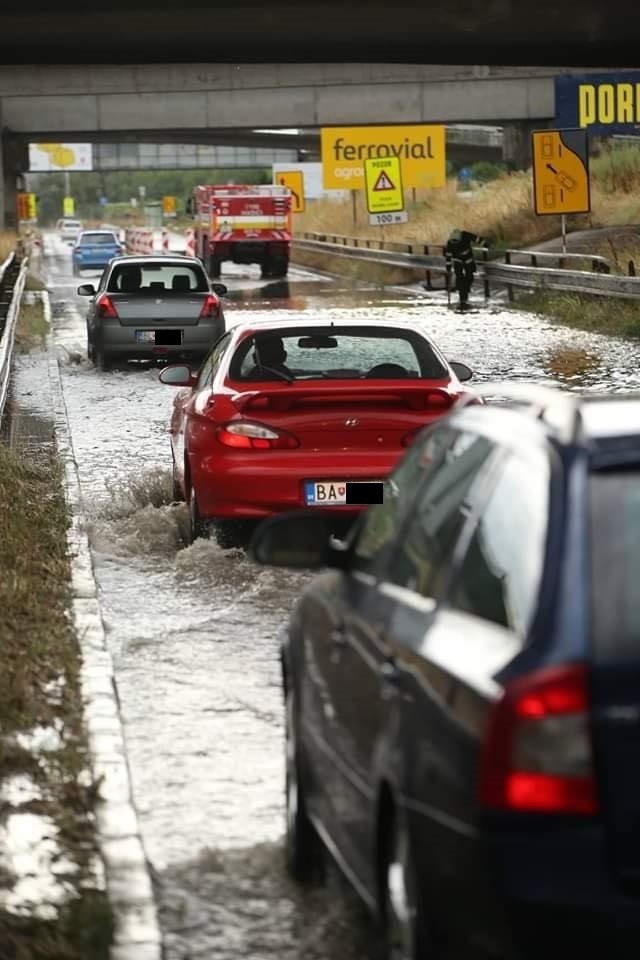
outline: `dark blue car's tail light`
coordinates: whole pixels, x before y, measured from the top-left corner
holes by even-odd
[[[547,813],[595,814],[598,810],[589,722],[589,702],[585,667],[580,665],[543,669],[507,685],[501,699],[491,708],[483,751],[480,776],[480,802],[486,808]]]

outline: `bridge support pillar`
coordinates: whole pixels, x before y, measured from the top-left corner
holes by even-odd
[[[503,128],[503,160],[520,169],[526,169],[532,165],[531,144],[531,133],[536,130],[549,128],[553,125],[549,122],[539,121],[535,122],[527,121],[519,121],[507,124]]]
[[[0,138],[0,229],[17,229],[17,193],[19,189],[23,189],[24,174],[28,171],[28,144],[15,140],[4,134]]]

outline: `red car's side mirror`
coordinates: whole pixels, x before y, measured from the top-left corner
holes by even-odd
[[[165,384],[174,386],[189,387],[194,385],[197,381],[197,376],[188,365],[176,365],[166,366],[159,374],[159,380]]]

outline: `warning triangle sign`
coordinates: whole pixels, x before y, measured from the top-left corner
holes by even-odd
[[[393,190],[395,189],[394,185],[385,171],[381,171],[375,184],[373,188],[374,191],[389,190]]]

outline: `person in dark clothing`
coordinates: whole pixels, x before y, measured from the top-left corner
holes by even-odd
[[[455,277],[455,288],[458,292],[459,298],[458,309],[462,312],[467,309],[469,295],[476,267],[473,251],[473,246],[488,246],[487,240],[478,235],[465,230],[454,229],[451,233],[444,248],[444,253],[446,264],[446,273],[447,291],[451,290],[450,283],[452,270]]]
[[[276,379],[293,380],[294,376],[290,369],[285,365],[287,354],[282,339],[276,336],[271,336],[256,340],[253,358],[255,366],[247,375],[247,379],[254,380],[271,380]]]

